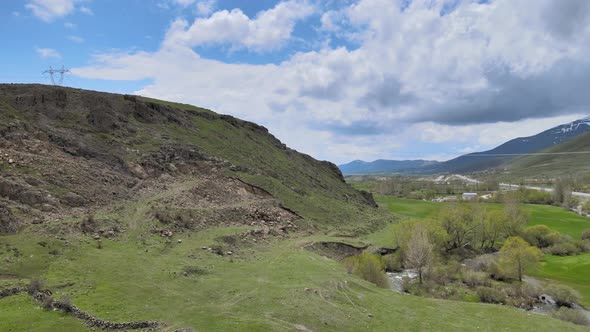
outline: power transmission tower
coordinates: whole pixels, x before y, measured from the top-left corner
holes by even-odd
[[[64,77],[64,74],[70,72],[69,69],[65,69],[63,65],[61,69],[53,69],[50,65],[49,69],[44,71],[43,74],[49,74],[53,85],[58,85],[58,86],[62,85]],[[57,82],[55,76],[53,75],[59,74],[59,79],[58,77]]]

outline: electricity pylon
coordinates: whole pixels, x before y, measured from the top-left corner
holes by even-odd
[[[64,74],[70,72],[69,69],[65,69],[63,65],[61,69],[53,69],[50,65],[49,69],[44,71],[43,74],[49,74],[53,85],[58,85],[58,86],[62,85],[64,77]],[[56,82],[56,80],[54,76],[55,74],[59,74],[59,77]]]

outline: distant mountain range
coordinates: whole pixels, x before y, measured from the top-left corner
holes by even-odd
[[[355,161],[339,166],[344,174],[390,174],[394,173],[405,174],[434,174],[457,173],[466,173],[486,170],[504,165],[517,158],[519,154],[525,154],[544,150],[568,141],[580,135],[590,131],[590,117],[578,120],[549,129],[533,136],[516,138],[488,151],[467,154],[448,161],[442,162],[418,160],[410,161],[378,160],[373,162]]]
[[[436,161],[418,160],[385,160],[381,159],[370,162],[360,160],[356,160],[343,165],[339,165],[340,170],[345,174],[379,174],[402,173],[412,173],[414,170],[422,168],[433,167],[441,163]]]

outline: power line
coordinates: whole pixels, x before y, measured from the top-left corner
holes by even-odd
[[[581,154],[590,154],[590,151],[574,151],[570,152],[550,152],[528,153],[515,153],[509,154],[511,153],[501,154],[494,154],[476,153],[464,155],[466,157],[481,157],[479,156],[487,157],[491,157],[514,156],[531,156],[554,155],[558,155]]]
[[[62,85],[64,77],[64,74],[70,72],[70,70],[69,69],[65,69],[63,65],[61,69],[53,69],[50,65],[49,69],[44,71],[43,74],[49,74],[53,85]],[[59,77],[56,82],[54,75],[59,74]]]

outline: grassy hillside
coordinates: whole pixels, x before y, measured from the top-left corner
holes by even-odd
[[[40,198],[32,201],[38,211],[46,203],[58,211],[71,196],[86,204],[69,204],[96,207],[108,205],[119,199],[133,199],[137,196],[131,191],[142,181],[144,186],[152,185],[149,181],[164,175],[215,175],[240,178],[246,182],[263,188],[315,227],[337,224],[345,229],[359,229],[371,224],[373,198],[354,189],[345,183],[338,168],[329,162],[321,162],[288,148],[261,126],[192,106],[136,97],[37,85],[0,85],[0,132],[4,133],[0,146],[8,156],[0,161],[0,175],[27,182],[18,184],[25,190],[34,191],[37,196],[50,195],[58,200]],[[25,204],[31,201],[6,191],[3,196],[15,196],[10,200]],[[22,219],[33,220],[35,216],[21,208]],[[12,209],[20,207],[5,201]]]
[[[533,176],[538,177],[550,177],[579,174],[585,174],[590,173],[590,153],[586,154],[568,154],[546,155],[538,155],[519,157],[506,166],[510,176],[524,177],[524,178]],[[539,152],[553,153],[578,152],[590,151],[590,133],[585,133],[569,141],[554,146],[550,148]]]

